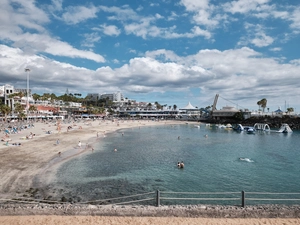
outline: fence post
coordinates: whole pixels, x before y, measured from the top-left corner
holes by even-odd
[[[156,192],[156,206],[159,207],[160,205],[160,192],[158,189]]]
[[[246,192],[242,191],[242,207],[245,207],[245,193]]]

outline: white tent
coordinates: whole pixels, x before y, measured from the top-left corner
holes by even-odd
[[[193,105],[192,106],[190,102],[184,107],[180,109],[183,110],[191,110],[196,109]]]

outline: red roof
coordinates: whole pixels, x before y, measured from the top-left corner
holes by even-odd
[[[36,106],[38,111],[43,111],[58,112],[59,111],[59,107],[54,107],[48,106],[38,105]]]

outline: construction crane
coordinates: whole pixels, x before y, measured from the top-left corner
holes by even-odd
[[[219,94],[216,94],[212,107],[212,113],[215,109],[216,111],[216,107],[219,96]]]

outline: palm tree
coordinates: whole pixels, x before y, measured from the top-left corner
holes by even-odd
[[[261,100],[257,102],[257,104],[259,107],[260,109],[260,106],[263,110],[264,113],[267,103],[267,99],[264,98],[262,99]]]
[[[11,112],[11,108],[7,105],[3,105],[5,104],[1,105],[0,106],[0,110],[1,114],[4,114],[5,120],[6,122],[7,120],[7,115]]]
[[[23,119],[25,116],[24,112],[24,108],[20,103],[16,103],[14,107],[15,112],[17,113],[19,118]]]
[[[294,108],[293,107],[289,107],[288,109],[287,107],[287,113],[290,114],[292,112],[294,112]]]
[[[24,97],[24,93],[20,92],[16,93],[14,93],[9,95],[9,98],[20,97],[20,98]]]
[[[32,93],[32,96],[35,101],[40,99],[42,97],[38,94],[34,93],[33,95]]]
[[[37,111],[37,107],[33,105],[32,104],[29,108],[29,112],[33,112]]]
[[[162,109],[164,107],[161,105],[157,102],[155,102],[156,108],[158,109]]]

